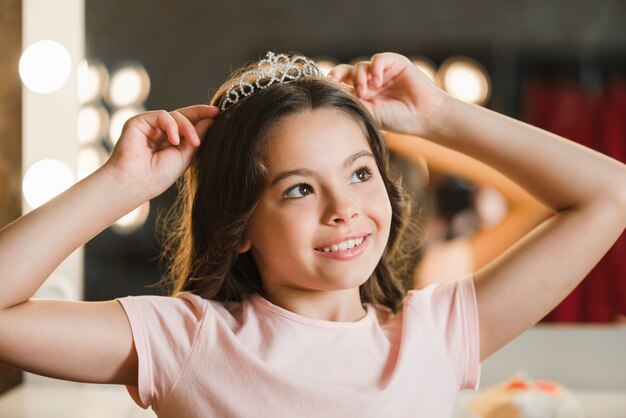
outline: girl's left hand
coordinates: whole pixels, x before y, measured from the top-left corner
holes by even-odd
[[[369,61],[361,61],[353,65],[341,64],[333,68],[328,75],[336,81],[345,83],[353,88],[353,92],[374,117],[381,129],[393,132],[422,136],[427,136],[438,114],[443,111],[446,101],[450,96],[440,89],[405,56],[395,53],[386,52],[374,54]]]

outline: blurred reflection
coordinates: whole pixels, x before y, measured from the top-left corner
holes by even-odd
[[[400,171],[405,179],[418,177],[419,181],[406,181],[409,191],[417,203],[425,208],[422,217],[424,242],[421,253],[415,258],[414,288],[421,288],[435,282],[445,282],[458,279],[467,274],[482,268],[542,221],[551,215],[551,211],[516,184],[492,168],[472,158],[424,139],[412,136],[386,133],[385,137],[391,149],[396,155],[392,162],[396,170]]]

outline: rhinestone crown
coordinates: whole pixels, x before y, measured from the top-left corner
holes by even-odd
[[[313,61],[301,55],[297,55],[290,57],[285,54],[275,54],[269,50],[264,59],[258,62],[256,69],[249,70],[242,73],[238,81],[230,85],[225,94],[225,98],[221,104],[221,110],[223,111],[259,90],[264,89],[276,83],[282,83],[295,80],[309,76],[325,76]]]

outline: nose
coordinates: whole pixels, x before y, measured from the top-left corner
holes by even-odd
[[[358,217],[359,211],[359,204],[355,196],[343,189],[342,191],[331,194],[333,195],[328,195],[328,198],[324,214],[324,223],[331,225],[345,223],[347,223]]]

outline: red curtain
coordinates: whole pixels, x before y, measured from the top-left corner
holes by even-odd
[[[626,162],[626,81],[621,76],[613,75],[606,80],[601,91],[585,89],[571,79],[564,77],[550,80],[534,79],[526,83],[522,96],[522,119],[534,125],[577,142],[622,162]],[[569,296],[549,314],[541,322],[598,322],[603,323],[616,321],[619,315],[626,315],[626,234],[622,234],[613,247]],[[581,236],[580,245],[584,248],[584,237]]]

